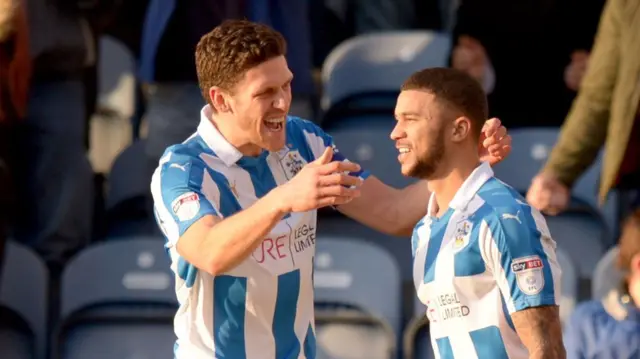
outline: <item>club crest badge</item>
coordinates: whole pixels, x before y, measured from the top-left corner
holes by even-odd
[[[454,233],[453,250],[456,252],[462,249],[468,245],[472,226],[471,222],[467,220],[463,220],[458,222],[455,228]]]
[[[292,178],[306,165],[306,161],[305,161],[297,150],[293,150],[286,153],[281,160],[282,165],[286,175],[288,179]]]

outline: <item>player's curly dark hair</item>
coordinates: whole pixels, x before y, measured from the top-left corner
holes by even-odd
[[[234,85],[240,80],[247,70],[273,58],[286,54],[286,43],[284,37],[277,31],[265,25],[244,20],[227,20],[202,37],[197,45],[195,54],[197,75],[202,94],[207,103],[211,103],[209,92],[211,87],[217,86],[231,93]]]

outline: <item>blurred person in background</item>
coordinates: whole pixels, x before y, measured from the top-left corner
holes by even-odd
[[[570,190],[575,182],[595,160],[604,145],[604,161],[599,186],[598,196],[601,203],[606,201],[608,193],[614,188],[621,192],[620,218],[624,218],[634,207],[638,208],[638,192],[640,185],[640,73],[640,2],[627,0],[607,0],[587,70],[572,108],[563,125],[560,137],[541,172],[534,178],[527,194],[527,199],[531,205],[549,214],[556,214],[566,209],[570,201]]]
[[[457,11],[453,36],[455,42],[451,55],[451,66],[466,72],[478,80],[489,95],[490,116],[509,120],[509,128],[528,126],[560,126],[569,109],[584,72],[604,0],[461,0]]]
[[[640,358],[640,210],[635,210],[626,219],[619,242],[619,250],[616,266],[624,275],[623,281],[606,296],[602,299],[588,301],[580,304],[572,314],[571,318],[565,325],[565,341],[568,359],[619,359]]]
[[[307,2],[296,0],[203,0],[187,1],[165,0],[149,0],[142,18],[125,25],[129,29],[140,24],[141,28],[130,32],[140,34],[139,41],[128,39],[128,43],[140,48],[134,52],[139,56],[138,74],[145,91],[148,131],[146,152],[154,167],[161,155],[168,146],[182,141],[195,131],[198,125],[200,110],[204,104],[198,84],[195,62],[195,48],[200,38],[224,20],[245,18],[272,26],[281,32],[295,50],[288,53],[287,58],[296,77],[291,89],[297,97],[311,99],[316,91],[311,76],[311,44],[308,20],[309,12]],[[138,6],[132,2],[123,6],[123,11],[130,9],[139,12]],[[132,36],[114,28],[120,23],[112,25],[114,32],[125,38]],[[122,13],[121,20],[130,20],[130,14]]]
[[[86,156],[87,123],[88,119],[86,73],[96,62],[95,28],[104,22],[119,0],[103,0],[89,3],[78,0],[12,0],[10,7],[15,11],[3,12],[3,23],[12,26],[1,26],[0,61],[3,70],[0,87],[0,122],[9,123],[2,130],[8,138],[8,162],[15,186],[15,221],[12,229],[15,239],[34,248],[50,265],[59,266],[71,255],[89,242],[92,230],[92,203],[83,191],[92,191],[92,174]]]

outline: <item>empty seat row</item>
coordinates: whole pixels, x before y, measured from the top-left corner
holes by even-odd
[[[175,338],[172,325],[177,304],[174,292],[174,282],[167,256],[160,238],[134,238],[126,240],[105,242],[93,245],[71,260],[62,275],[59,314],[60,319],[49,334],[47,321],[49,284],[47,270],[41,259],[26,247],[10,242],[0,289],[0,341],[3,357],[9,359],[38,358],[97,358],[171,357]],[[409,353],[416,358],[429,358],[428,321],[424,319],[426,308],[414,298],[413,319],[404,329],[402,317],[402,280],[398,263],[388,252],[378,246],[356,238],[319,236],[315,260],[316,338],[319,358],[395,358],[400,352]],[[566,319],[577,300],[577,270],[565,252],[558,249],[558,259],[563,270],[562,319]],[[595,274],[594,296],[609,290],[615,272],[612,267],[613,253],[603,257]]]

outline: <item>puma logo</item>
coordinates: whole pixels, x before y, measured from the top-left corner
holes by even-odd
[[[174,163],[170,165],[170,168],[177,168],[183,171],[184,172],[186,172],[186,165],[180,165],[176,163]]]
[[[507,213],[502,214],[502,218],[506,220],[507,219],[514,219],[519,222],[518,223],[522,224],[522,223],[519,217],[520,210],[518,210],[515,215]]]

